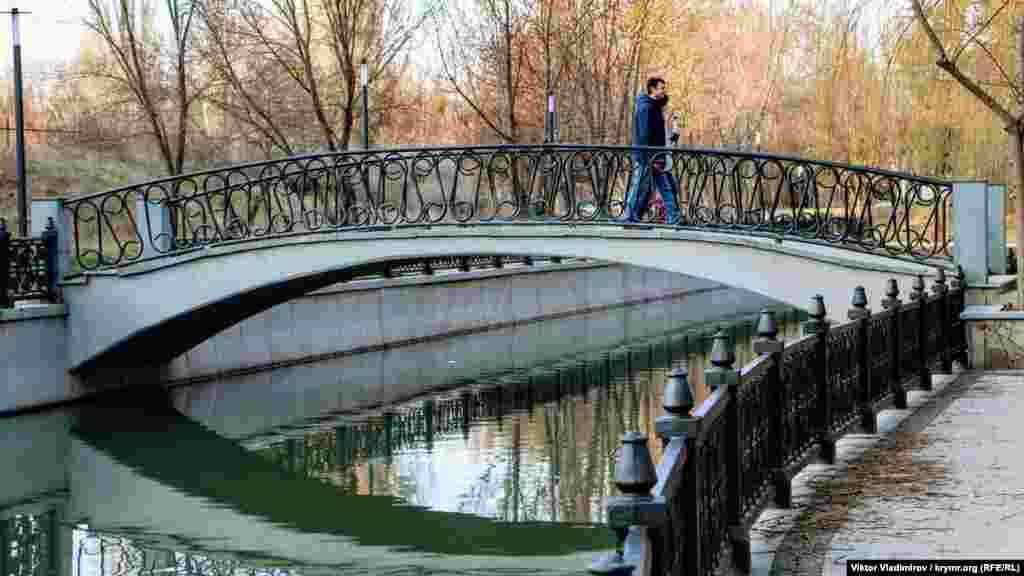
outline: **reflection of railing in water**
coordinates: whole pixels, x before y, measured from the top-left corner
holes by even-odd
[[[54,517],[52,513],[41,515],[16,515],[12,518],[0,520],[0,576],[56,576],[56,557],[53,551]]]
[[[272,440],[261,440],[260,445],[275,445],[265,449],[265,455],[291,469],[311,470],[350,465],[372,458],[387,457],[404,450],[423,448],[431,450],[436,439],[458,435],[466,439],[476,422],[493,420],[500,428],[504,416],[528,412],[535,406],[558,401],[565,396],[584,396],[590,388],[604,387],[614,379],[625,377],[633,371],[668,366],[673,356],[709,353],[712,339],[716,326],[726,326],[734,341],[753,337],[756,319],[742,318],[698,327],[689,327],[642,339],[607,350],[589,352],[524,370],[493,374],[453,384],[452,391],[420,401],[397,406],[336,426],[327,439],[310,440],[290,439],[278,444]],[[803,311],[784,307],[778,311],[783,320],[799,320],[807,316]]]
[[[75,529],[77,544],[74,550],[74,576],[290,576],[295,572],[285,569],[254,566],[259,560],[277,560],[272,558],[248,558],[249,562],[243,562],[222,553],[216,558],[200,553],[185,552],[146,546],[137,540],[110,534],[103,534],[88,530]]]
[[[24,514],[0,521],[0,576],[60,576],[61,554],[71,554],[72,576],[292,576],[294,571],[255,565],[262,559],[284,564],[280,559],[252,557],[247,562],[221,554],[216,558],[203,554],[144,545],[143,538],[125,537],[60,525],[55,510],[42,514]],[[71,549],[61,549],[57,543],[61,541],[59,531],[73,531]]]

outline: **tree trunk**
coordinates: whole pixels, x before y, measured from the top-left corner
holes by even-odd
[[[1024,308],[1024,134],[1021,117],[1018,117],[1017,125],[1011,128],[1011,145],[1013,150],[1016,167],[1016,182],[1017,186],[1015,207],[1016,239],[1017,279],[1017,302],[1018,308]],[[1024,15],[1018,18],[1017,42],[1018,73],[1024,75],[1024,43]]]
[[[1024,308],[1024,133],[1020,124],[1011,129],[1010,137],[1015,166],[1016,186],[1015,216],[1016,230],[1016,246],[1015,250],[1017,263],[1017,296],[1018,308]]]

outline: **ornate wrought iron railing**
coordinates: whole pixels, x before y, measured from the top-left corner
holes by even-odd
[[[805,336],[785,347],[777,338],[777,327],[770,311],[763,312],[754,349],[760,355],[740,370],[733,369],[735,357],[725,333],[716,334],[705,381],[712,391],[701,405],[693,408],[693,392],[679,392],[686,386],[671,382],[665,388],[665,413],[656,427],[667,447],[682,441],[672,460],[659,465],[655,500],[643,495],[654,485],[629,480],[644,477],[644,463],[617,463],[616,481],[627,496],[609,506],[612,528],[641,523],[656,531],[650,540],[658,573],[704,576],[714,574],[728,550],[736,568],[749,573],[751,565],[749,530],[771,494],[779,507],[791,507],[793,477],[816,456],[834,464],[836,440],[857,424],[868,433],[876,432],[876,412],[891,403],[905,409],[907,387],[930,389],[932,373],[952,374],[953,361],[969,368],[964,323],[958,319],[964,307],[965,276],[961,267],[952,287],[947,286],[943,270],[939,269],[931,294],[925,293],[923,276],[916,278],[910,304],[901,303],[896,280],[890,280],[882,312],[871,313],[863,287],[855,289],[847,323],[830,328],[821,296],[815,298],[804,327]],[[607,572],[607,564],[592,567],[593,572]]]
[[[787,238],[916,259],[950,258],[951,182],[878,169],[774,155],[699,149],[666,149],[571,145],[536,145],[387,149],[311,155],[229,167],[160,179],[64,201],[73,228],[74,256],[83,271],[110,267],[217,243],[355,228],[453,224],[534,223],[604,224],[621,217],[632,176],[667,168],[674,177],[681,216],[678,227]],[[653,192],[653,178],[641,180],[641,195]]]
[[[0,219],[0,309],[13,306],[15,302],[29,300],[58,301],[59,297],[57,289],[57,233],[51,220],[40,238],[11,238],[4,221]]]

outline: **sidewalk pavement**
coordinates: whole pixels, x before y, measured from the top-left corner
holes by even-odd
[[[836,465],[810,464],[793,480],[793,509],[766,509],[751,530],[753,561],[751,575],[845,575],[848,559],[1004,559],[1024,557],[1024,455],[1017,451],[1024,447],[1024,371],[966,372],[951,376],[934,375],[932,392],[910,390],[907,410],[888,409],[878,414],[878,435],[851,434],[838,441]]]
[[[944,469],[940,477],[930,482],[924,497],[906,498],[867,497],[861,506],[850,511],[848,522],[831,538],[822,575],[846,575],[846,561],[854,559],[1019,559],[1024,556],[1024,371],[968,373],[955,386],[962,389],[936,417],[921,430],[925,439],[924,446],[911,450],[911,457],[921,465],[925,462],[936,463]]]

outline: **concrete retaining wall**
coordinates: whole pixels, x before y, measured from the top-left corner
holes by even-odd
[[[38,307],[0,311],[0,414],[11,410],[60,401],[76,395],[75,380],[67,374],[68,364],[68,316],[64,305],[51,305]]]

